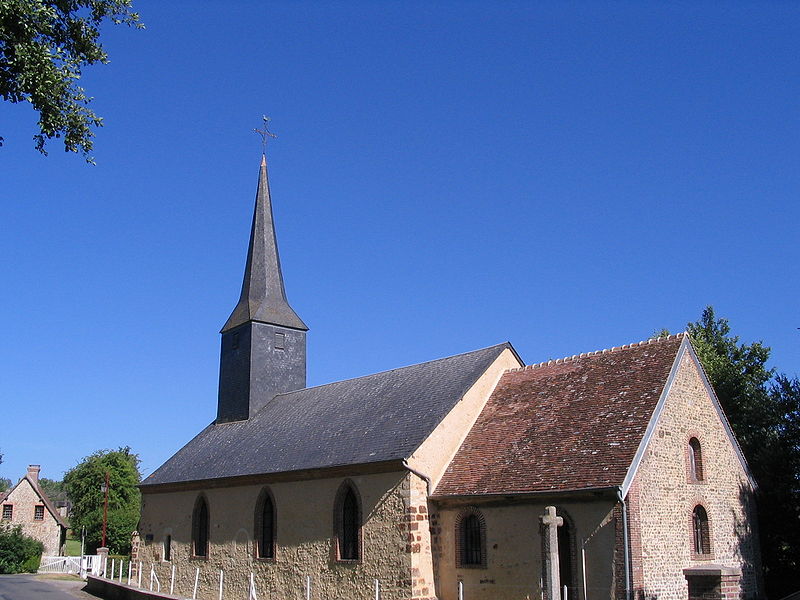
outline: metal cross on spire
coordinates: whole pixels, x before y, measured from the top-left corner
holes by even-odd
[[[277,139],[277,135],[269,131],[269,122],[271,121],[270,117],[264,115],[262,116],[263,124],[263,129],[255,128],[253,131],[261,135],[262,139],[262,148],[263,154],[266,154],[266,150],[267,144],[269,138]]]

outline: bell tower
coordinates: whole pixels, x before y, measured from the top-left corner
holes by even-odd
[[[275,233],[267,169],[266,156],[262,155],[255,206],[244,277],[240,298],[232,313],[222,328],[217,423],[245,420],[251,417],[277,394],[304,388],[306,384],[306,333],[308,328],[289,305],[286,297]]]

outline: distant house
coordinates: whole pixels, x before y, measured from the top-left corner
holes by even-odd
[[[12,488],[7,493],[0,493],[0,502],[2,511],[0,515],[0,525],[21,525],[25,534],[38,540],[44,544],[43,555],[62,555],[66,537],[67,524],[63,517],[39,485],[40,465],[30,465],[25,476]]]

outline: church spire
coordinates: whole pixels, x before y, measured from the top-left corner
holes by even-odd
[[[305,388],[306,381],[306,326],[289,305],[286,298],[274,227],[267,171],[266,159],[262,156],[258,186],[244,278],[239,301],[222,329],[217,423],[246,420],[256,413],[277,394]]]
[[[239,301],[222,329],[222,334],[250,321],[261,322],[306,331],[308,328],[289,305],[286,297],[275,233],[267,170],[266,157],[262,154],[257,193],[243,284]]]

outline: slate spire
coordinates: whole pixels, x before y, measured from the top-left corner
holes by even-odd
[[[250,321],[261,322],[305,331],[309,329],[289,305],[286,297],[276,239],[267,171],[266,157],[262,154],[254,214],[252,224],[246,265],[240,299],[220,332],[224,333]]]
[[[266,159],[262,156],[255,206],[243,283],[239,301],[222,329],[217,423],[246,420],[260,410],[277,394],[303,389],[306,384],[306,326],[287,302],[276,241],[267,171]]]

